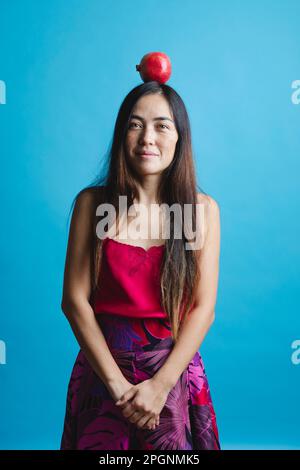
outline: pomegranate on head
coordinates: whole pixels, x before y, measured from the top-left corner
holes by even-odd
[[[169,57],[165,53],[159,52],[151,52],[143,56],[139,65],[136,65],[136,69],[140,74],[141,77],[144,82],[152,81],[156,81],[160,83],[164,83],[168,81],[171,75],[171,62]]]

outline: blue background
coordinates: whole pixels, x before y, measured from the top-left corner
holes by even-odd
[[[190,116],[198,179],[200,186],[219,203],[221,214],[221,257],[216,319],[201,348],[216,412],[222,448],[300,448],[299,413],[300,366],[291,362],[292,342],[300,337],[299,304],[299,202],[300,106],[292,102],[292,82],[300,78],[300,3],[296,1],[183,1],[105,2],[93,0],[10,1],[0,0],[0,79],[6,83],[6,104],[0,106],[1,158],[1,265],[1,310],[0,339],[6,343],[6,364],[0,365],[1,392],[0,409],[0,445],[2,449],[58,449],[63,425],[67,384],[79,346],[60,308],[64,264],[68,231],[67,216],[73,196],[96,176],[109,145],[118,109],[125,95],[142,80],[134,68],[146,52],[163,51],[171,57],[173,72],[169,82],[183,98]]]

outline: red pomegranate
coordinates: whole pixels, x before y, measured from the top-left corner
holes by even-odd
[[[150,52],[142,57],[139,65],[136,65],[136,69],[140,74],[141,77],[144,82],[152,81],[156,81],[160,83],[164,83],[168,81],[171,75],[171,62],[169,57],[165,53],[161,52]]]

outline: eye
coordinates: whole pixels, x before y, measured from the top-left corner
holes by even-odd
[[[135,122],[133,122],[129,124],[128,127],[129,128],[135,128],[135,126],[139,126],[137,127],[141,126],[141,125]],[[169,127],[164,124],[159,124],[160,128],[165,129],[169,129]]]
[[[139,126],[139,124],[134,122],[132,123],[130,123],[128,127],[131,128],[133,126]]]

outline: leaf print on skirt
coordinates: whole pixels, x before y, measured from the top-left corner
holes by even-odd
[[[104,383],[91,367],[82,350],[80,350],[72,370],[67,393],[65,417],[60,449],[101,450],[129,450],[133,449],[148,450],[189,450],[196,449],[219,450],[220,446],[216,419],[203,362],[199,352],[196,353],[169,393],[165,404],[160,413],[159,425],[153,430],[139,428],[123,416],[122,411],[115,403]],[[170,332],[161,321],[157,318],[157,329],[153,323],[153,319],[131,319],[124,317],[111,321],[108,315],[102,315],[101,325],[112,354],[124,376],[130,383],[135,384],[152,377],[165,362],[174,345]]]

